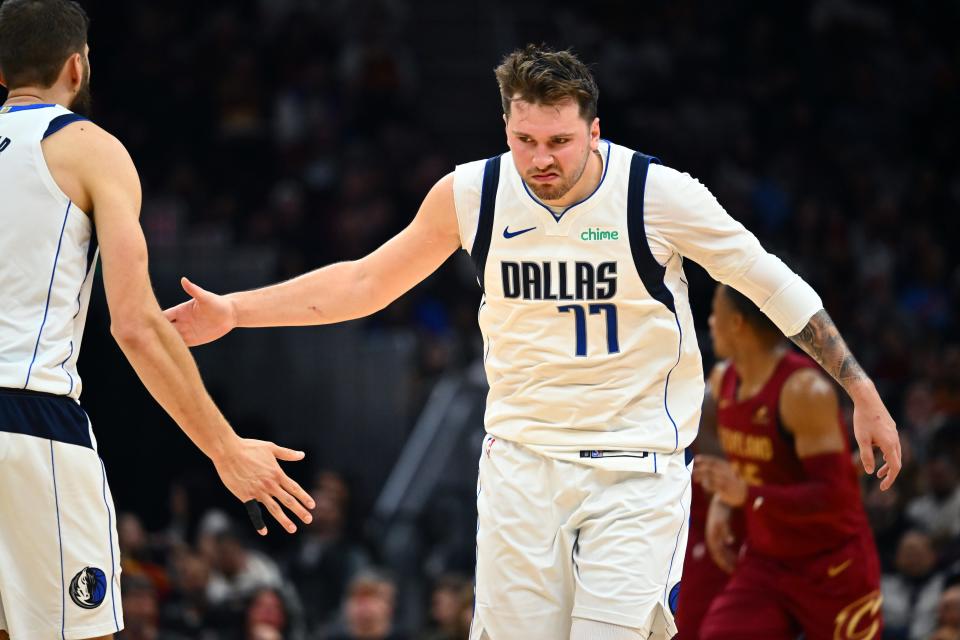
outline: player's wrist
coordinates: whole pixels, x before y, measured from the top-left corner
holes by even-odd
[[[224,296],[227,306],[228,312],[227,317],[229,329],[227,330],[231,330],[241,326],[240,322],[241,312],[239,294],[233,293]]]
[[[241,445],[242,439],[232,430],[228,429],[229,433],[225,433],[216,437],[211,445],[205,452],[217,467],[224,461],[232,458]]]
[[[875,386],[870,378],[864,376],[864,378],[853,381],[847,383],[846,390],[851,399],[855,405],[861,403],[874,401],[879,399],[879,395]]]

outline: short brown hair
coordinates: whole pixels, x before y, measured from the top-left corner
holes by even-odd
[[[578,103],[581,116],[589,123],[596,117],[599,89],[588,67],[569,50],[555,51],[543,45],[529,44],[522,49],[516,50],[505,56],[495,73],[500,90],[504,113],[509,117],[511,102],[518,99],[532,104],[547,105],[556,105],[571,99]]]
[[[0,7],[0,68],[3,72],[8,89],[24,86],[41,86],[45,88],[52,86],[68,58],[75,53],[83,54],[87,39],[89,20],[87,14],[77,2],[70,0],[6,0]]]

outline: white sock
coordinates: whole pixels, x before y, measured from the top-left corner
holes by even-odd
[[[579,618],[573,618],[571,627],[570,640],[646,640],[639,630],[597,621]]]

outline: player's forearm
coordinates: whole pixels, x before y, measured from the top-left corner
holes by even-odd
[[[871,381],[852,354],[826,310],[820,309],[799,333],[789,338],[818,362],[822,368],[838,382],[855,402],[861,397],[870,394],[875,395],[876,391]]]
[[[171,325],[156,311],[114,323],[111,329],[117,342],[144,385],[161,406],[200,450],[213,460],[229,453],[230,448],[237,442],[238,437],[206,392],[195,363],[186,346]]]
[[[284,282],[259,289],[231,294],[227,298],[232,303],[237,327],[303,326],[335,323],[367,316],[382,309],[384,305],[372,293],[368,278],[358,261],[338,263],[318,269]]]
[[[787,519],[840,509],[856,498],[850,493],[855,487],[849,476],[851,472],[849,456],[846,452],[837,452],[805,457],[800,459],[807,478],[802,482],[787,484],[772,484],[748,487],[746,508]]]

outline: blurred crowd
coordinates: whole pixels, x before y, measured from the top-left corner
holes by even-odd
[[[492,3],[492,20],[476,21],[469,10],[446,21],[444,42],[486,42],[475,55],[434,49],[418,20],[443,2],[267,0],[217,4],[171,0],[162,4],[90,2],[95,118],[128,144],[144,183],[143,221],[151,248],[269,246],[278,250],[277,278],[366,253],[405,225],[434,181],[460,163],[503,149],[493,71],[458,113],[446,113],[438,86],[464,87],[448,57],[492,70],[502,53],[529,40],[574,47],[594,68],[601,88],[600,113],[603,134],[696,176],[773,251],[811,282],[885,398],[901,429],[906,467],[894,488],[886,493],[864,477],[865,503],[882,552],[886,639],[960,640],[960,270],[952,248],[960,241],[960,38],[960,4],[818,0],[808,3],[690,2],[553,2],[547,14],[534,2]],[[433,586],[429,628],[394,629],[396,577],[380,564],[376,547],[344,523],[350,493],[334,473],[314,482],[315,521],[288,544],[263,554],[240,526],[213,510],[147,535],[132,504],[120,520],[127,638],[315,638],[319,639],[462,638],[470,615],[470,576],[450,575],[436,565],[423,578]],[[371,321],[417,335],[423,376],[468,364],[478,353],[474,315],[480,293],[457,268],[446,269]],[[690,266],[693,311],[704,321],[712,289],[702,271]],[[704,331],[700,341],[709,365],[709,341]]]
[[[170,523],[157,532],[148,533],[138,515],[128,512],[118,514],[125,628],[120,637],[127,640],[453,640],[466,639],[472,615],[472,583],[467,575],[445,574],[435,579],[428,604],[429,618],[420,629],[401,629],[394,623],[398,583],[390,571],[378,565],[376,552],[347,531],[349,489],[340,475],[329,470],[317,473],[310,491],[316,503],[313,521],[299,532],[294,542],[284,552],[269,554],[256,545],[250,525],[235,522],[224,512],[213,508],[192,519],[190,498],[182,487],[173,487]]]

